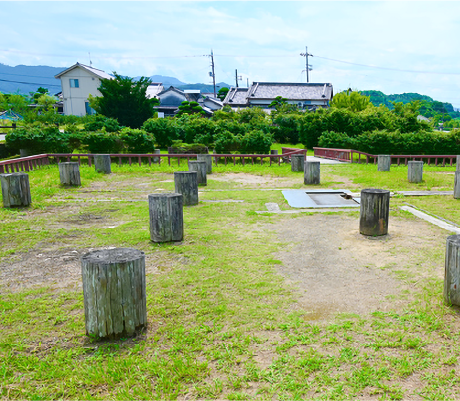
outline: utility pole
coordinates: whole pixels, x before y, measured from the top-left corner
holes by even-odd
[[[216,89],[215,76],[214,65],[213,52],[211,48],[211,62],[212,72],[209,74],[211,75],[213,79],[214,97],[215,99],[216,97]]]
[[[242,80],[242,76],[238,76],[237,69],[235,69],[235,77],[236,85],[237,89],[239,87],[238,84],[238,80]]]
[[[308,53],[308,49],[306,46],[306,51],[305,53],[301,53],[300,55],[306,58],[306,70],[307,84],[309,81],[309,71],[312,71],[312,67],[308,62],[308,56],[314,57],[313,56],[313,55]]]

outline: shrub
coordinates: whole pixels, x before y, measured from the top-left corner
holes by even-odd
[[[279,143],[288,143],[295,144],[299,143],[299,122],[300,116],[297,114],[286,114],[276,113],[272,119],[273,125],[270,129],[271,132],[275,141]]]
[[[66,134],[59,131],[58,127],[54,126],[49,126],[38,124],[31,125],[20,127],[14,130],[6,136],[6,144],[9,149],[16,152],[20,149],[27,149],[35,154],[46,153],[67,153],[71,151],[68,138]]]
[[[165,149],[172,145],[173,141],[180,139],[177,131],[175,125],[174,119],[164,118],[151,118],[145,122],[142,128],[149,133],[154,135],[157,144],[159,148]]]
[[[241,149],[242,135],[235,135],[229,131],[224,131],[215,135],[215,151],[220,154],[226,154],[239,151]]]
[[[95,118],[84,124],[84,129],[87,131],[93,132],[105,130],[107,132],[118,132],[121,128],[117,120],[113,118],[108,118],[104,116],[100,115],[96,115]]]
[[[83,142],[87,147],[90,153],[96,154],[101,153],[118,153],[123,149],[123,144],[120,138],[117,134],[113,133],[103,132],[87,132],[83,137]]]
[[[155,138],[152,134],[140,129],[123,128],[120,133],[120,138],[123,142],[124,148],[128,153],[152,153],[155,148]]]
[[[203,144],[196,143],[192,144],[188,144],[184,143],[179,140],[174,142],[172,146],[168,148],[168,153],[179,154],[209,154],[208,147]]]
[[[253,130],[244,135],[241,141],[241,153],[250,154],[268,154],[271,146],[273,142],[273,137],[264,133],[263,131],[259,130]]]
[[[356,145],[356,141],[354,138],[350,138],[347,134],[340,132],[326,131],[320,136],[318,146],[328,148],[351,149],[355,149]]]

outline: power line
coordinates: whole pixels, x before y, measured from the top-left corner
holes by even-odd
[[[22,84],[33,85],[46,86],[50,86],[61,87],[61,85],[53,84],[45,84],[41,83],[27,82],[16,81],[0,79],[0,81],[5,82],[9,82]]]
[[[16,76],[31,77],[36,78],[51,79],[55,79],[54,77],[38,76],[27,75],[19,74],[8,73],[0,72],[1,75],[11,75]]]

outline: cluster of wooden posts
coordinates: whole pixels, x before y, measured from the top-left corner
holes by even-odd
[[[87,335],[102,338],[116,338],[134,335],[147,325],[145,270],[145,256],[143,252],[132,248],[117,248],[113,249],[93,251],[84,255],[81,260],[86,330]],[[150,233],[151,241],[158,243],[184,240],[184,230],[183,207],[198,205],[198,186],[207,186],[207,174],[212,173],[212,155],[198,155],[197,161],[189,161],[189,171],[174,172],[175,192],[148,194]],[[359,230],[361,234],[369,236],[379,236],[388,234],[390,191],[379,189],[363,189],[361,193]],[[460,305],[460,234],[447,237],[445,265],[444,296],[445,301],[450,304]],[[24,173],[0,174],[4,207],[25,207],[30,205],[31,198],[28,174]],[[305,161],[305,154],[291,155],[291,171],[304,171],[304,184],[320,185],[320,163]],[[61,185],[72,186],[81,186],[79,167],[77,162],[58,163]],[[110,155],[95,155],[94,162],[96,171],[108,174],[112,173]],[[408,176],[409,182],[421,182],[423,173],[423,162],[410,161]],[[389,171],[392,159],[387,155],[379,155],[378,166],[379,171]],[[460,191],[460,176],[460,155],[457,160],[454,196]]]
[[[102,338],[118,338],[133,335],[147,325],[145,277],[145,256],[143,252],[132,248],[114,248],[116,249],[94,251],[84,255],[81,260],[86,330],[87,335]],[[198,155],[198,160],[189,162],[189,171],[174,172],[175,193],[157,193],[148,195],[150,232],[150,240],[157,243],[184,240],[183,206],[198,205],[198,186],[207,186],[207,174],[212,173],[212,155]],[[26,207],[32,204],[28,173],[0,174],[4,207]],[[81,186],[81,180],[78,162],[59,163],[60,183],[66,186]],[[94,159],[95,171],[107,174],[111,173],[110,155],[95,155]]]

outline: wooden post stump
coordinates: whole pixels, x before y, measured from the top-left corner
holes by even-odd
[[[389,211],[390,191],[379,189],[365,189],[361,191],[360,210],[360,233],[364,235],[373,236],[379,236],[388,234]]]
[[[60,181],[62,185],[77,186],[81,186],[81,181],[79,167],[79,162],[64,162],[58,164],[60,177]]]
[[[410,182],[417,183],[422,182],[423,176],[423,162],[421,161],[409,161],[408,164],[408,181]]]
[[[108,250],[100,250],[87,253],[81,259],[85,314],[86,334],[103,338],[116,338],[135,335],[138,330],[146,326],[147,321],[145,273],[145,252],[130,248],[116,248]]]
[[[155,163],[159,163],[160,161],[160,157],[153,157],[152,160]],[[159,149],[155,149],[153,152],[153,154],[160,154],[161,152],[161,150]]]
[[[106,174],[110,174],[111,172],[111,159],[109,154],[95,154],[94,157],[95,170],[98,172],[101,172]]]
[[[454,193],[453,197],[456,199],[459,199],[460,197],[460,171],[457,170],[455,173],[454,189]]]
[[[304,175],[304,183],[305,185],[314,184],[320,184],[320,162],[310,162],[306,161],[304,165],[305,166]]]
[[[456,171],[460,172],[460,155],[457,155],[456,162]]]
[[[206,173],[207,169],[207,165],[205,161],[189,161],[188,165],[189,167],[189,171],[196,171],[197,173],[197,181],[199,186],[206,186],[207,184],[207,175]]]
[[[24,173],[8,173],[6,174],[0,174],[0,178],[3,201],[4,207],[16,207],[29,206],[31,202],[31,195],[29,182],[29,178],[28,174]]]
[[[211,174],[212,172],[212,156],[208,154],[198,154],[197,157],[197,161],[205,161],[206,163],[206,170],[207,174]]]
[[[183,195],[183,206],[189,206],[199,204],[198,193],[197,171],[186,171],[182,172],[174,172],[175,192]]]
[[[446,245],[445,264],[444,289],[444,300],[446,304],[460,306],[460,235],[452,235],[447,237]]]
[[[149,204],[150,228],[150,237],[153,242],[159,242],[182,241],[184,233],[183,222],[183,198],[182,194],[176,193],[169,193],[165,194],[151,194],[148,196]]]
[[[378,155],[378,171],[390,171],[391,163],[391,155]]]
[[[270,154],[273,155],[278,155],[278,153],[279,155],[278,150],[270,150]]]
[[[296,155],[291,155],[291,171],[295,172],[300,171],[304,172],[304,162],[305,156],[302,154],[298,154]]]

